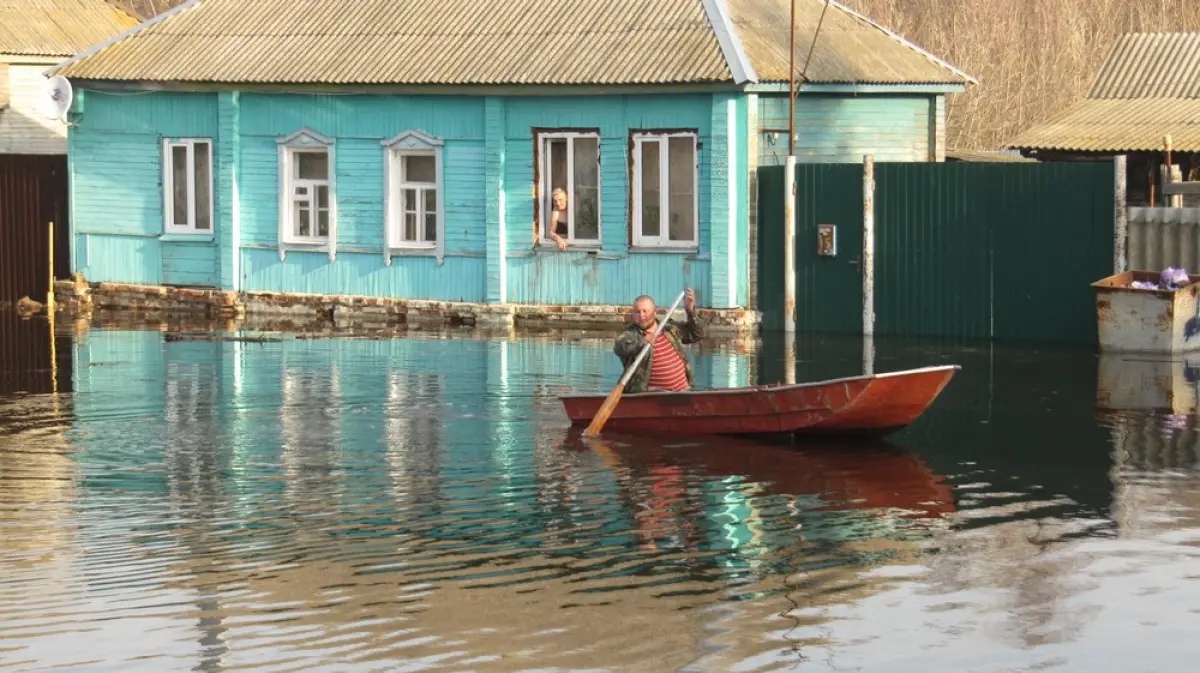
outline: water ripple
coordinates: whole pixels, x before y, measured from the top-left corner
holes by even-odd
[[[1195,425],[1136,413],[1085,419],[1078,432],[1103,431],[1103,472],[1106,506],[1085,502],[1088,456],[1075,457],[1061,479],[1052,460],[1025,465],[1015,456],[975,452],[981,407],[966,387],[902,442],[809,443],[787,448],[731,439],[616,438],[586,444],[565,426],[556,394],[565,389],[602,391],[620,374],[605,343],[474,339],[290,340],[266,344],[164,340],[159,332],[97,330],[75,345],[73,387],[60,393],[0,397],[0,659],[19,670],[155,671],[640,670],[982,670],[990,666],[1133,670],[1136,653],[1116,654],[1108,639],[1122,622],[1169,666],[1183,659],[1184,631],[1197,624],[1200,493]],[[697,376],[710,382],[746,380],[748,357],[717,349],[697,357]],[[921,435],[930,428],[958,428],[960,436]],[[1066,399],[1043,391],[1029,399]]]

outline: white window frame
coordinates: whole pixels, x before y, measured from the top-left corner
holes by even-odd
[[[699,187],[700,159],[697,133],[690,131],[683,132],[633,133],[633,153],[631,160],[633,164],[632,205],[633,246],[637,248],[672,249],[693,251],[699,248]],[[692,237],[690,241],[672,241],[669,237],[669,139],[678,137],[691,138],[693,145],[693,210]],[[642,166],[641,161],[643,145],[648,142],[659,142],[659,187],[660,191],[659,236],[643,236],[642,215]]]
[[[439,264],[443,263],[445,246],[445,186],[442,155],[445,141],[419,130],[407,130],[390,139],[381,141],[385,152],[385,264],[390,265],[393,252],[433,252]],[[404,214],[403,189],[418,188],[418,212],[423,215],[418,231],[424,233],[424,207],[425,189],[433,188],[437,199],[436,216],[436,241],[405,241],[402,235]],[[403,172],[403,159],[407,156],[433,156],[435,160],[435,184],[406,182]]]
[[[286,259],[286,250],[327,250],[331,262],[336,259],[337,223],[336,166],[334,141],[305,126],[286,137],[278,139],[278,170],[279,188],[278,239],[280,261]],[[311,186],[326,184],[328,188],[329,212],[328,235],[324,237],[316,236],[301,237],[295,235],[292,219],[293,194],[298,181],[292,177],[295,157],[303,152],[323,152],[327,155],[328,167],[327,179],[323,181],[301,181]]]
[[[550,154],[547,141],[555,139],[567,139],[567,153],[568,205],[569,211],[568,234],[565,239],[569,248],[597,249],[601,247],[603,238],[601,151],[600,133],[594,131],[570,131],[538,132],[535,137],[537,145],[539,167],[538,196],[540,205],[539,240],[541,246],[557,249],[548,229],[552,208],[550,179]],[[595,139],[597,144],[597,238],[579,239],[574,234],[576,220],[575,213],[576,201],[574,186],[574,141],[577,137]]]
[[[213,236],[215,232],[214,196],[215,178],[213,173],[214,163],[214,144],[211,138],[164,138],[163,143],[162,181],[164,214],[164,233],[203,236]],[[187,205],[188,223],[181,225],[174,222],[174,173],[173,156],[174,148],[186,147],[187,179],[188,184]],[[195,146],[201,144],[208,145],[208,165],[209,185],[207,204],[196,203],[196,185],[194,156]],[[196,228],[198,208],[207,208],[208,212],[209,229],[201,230]]]

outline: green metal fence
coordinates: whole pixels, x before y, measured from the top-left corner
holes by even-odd
[[[1111,274],[1113,254],[1113,169],[1109,162],[1013,163],[955,163],[876,163],[875,168],[875,243],[874,286],[875,334],[886,335],[1016,339],[1095,343],[1096,323],[1090,283]],[[797,331],[861,334],[862,290],[863,167],[859,164],[802,164],[796,166],[796,275]],[[783,167],[759,168],[759,305],[766,330],[782,329],[783,283]],[[817,225],[836,225],[838,254],[832,257],[817,256]]]

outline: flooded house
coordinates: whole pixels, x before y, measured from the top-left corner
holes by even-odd
[[[299,1],[282,10],[246,0],[193,0],[60,64],[53,72],[71,82],[72,269],[90,281],[291,296],[347,296],[508,306],[624,306],[644,292],[668,304],[686,285],[714,317],[752,314],[751,280],[755,270],[755,170],[787,156],[789,40],[787,0],[542,0],[494,5],[461,2]],[[873,21],[836,3],[802,0],[797,7],[795,69],[804,76],[795,101],[795,150],[801,161],[856,162],[869,152],[881,161],[943,161],[946,96],[973,83],[969,76]]]

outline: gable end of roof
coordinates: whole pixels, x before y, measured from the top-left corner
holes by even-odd
[[[735,84],[757,83],[758,79],[756,72],[746,55],[741,39],[734,26],[724,0],[702,0],[703,6],[730,70]]]

